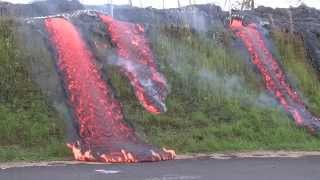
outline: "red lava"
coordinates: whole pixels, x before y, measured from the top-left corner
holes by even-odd
[[[318,131],[320,127],[320,123],[319,119],[313,116],[307,109],[298,93],[292,89],[287,80],[283,72],[276,59],[275,59],[267,48],[262,34],[260,33],[256,24],[252,23],[245,27],[240,20],[234,20],[230,25],[230,27],[235,34],[241,39],[248,50],[252,60],[253,64],[255,64],[258,69],[263,77],[265,84],[266,88],[276,97],[278,101],[287,112],[291,114],[295,121],[298,126],[304,126],[313,132]]]
[[[68,101],[73,113],[74,118],[78,125],[78,133],[80,138],[78,141],[68,145],[72,150],[76,160],[87,161],[97,161],[110,163],[154,161],[174,159],[174,151],[164,149],[160,150],[144,143],[137,138],[132,128],[126,125],[120,104],[114,97],[110,87],[104,81],[97,67],[92,53],[88,50],[86,45],[80,34],[75,27],[75,26],[65,19],[56,17],[58,18],[49,18],[45,19],[45,26],[49,35],[50,40],[54,47],[57,55],[57,66],[63,81],[68,97]],[[118,51],[124,51],[123,49]]]
[[[151,51],[147,40],[144,36],[144,28],[142,25],[125,22],[116,20],[109,16],[103,15],[99,15],[106,28],[111,35],[111,38],[114,44],[115,43],[117,47],[117,51],[119,58],[116,64],[119,66],[122,73],[127,76],[131,83],[134,88],[136,96],[145,109],[152,113],[157,114],[166,111],[166,107],[164,103],[167,93],[167,88],[166,81],[162,74],[158,72],[156,63]]]

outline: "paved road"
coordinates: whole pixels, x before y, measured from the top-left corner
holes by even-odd
[[[85,164],[79,165],[68,165],[58,164],[53,166],[43,167],[33,167],[13,168],[0,170],[0,180],[215,180],[213,179],[222,180],[320,180],[320,157],[305,157],[297,159],[283,158],[259,159],[234,159],[226,160],[204,159],[182,160],[171,161],[155,163],[149,163],[125,165],[89,165]]]

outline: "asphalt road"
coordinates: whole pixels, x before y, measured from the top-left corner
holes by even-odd
[[[69,165],[57,164],[52,166],[40,167],[28,167],[4,169],[0,170],[0,180],[215,180],[213,179],[222,180],[320,180],[320,157],[306,157],[302,158],[281,158],[259,159],[234,159],[226,160],[204,159],[180,160],[154,163],[150,163],[123,165],[118,164],[114,165],[90,165],[86,164],[74,165]]]

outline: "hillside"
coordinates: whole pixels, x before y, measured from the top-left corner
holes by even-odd
[[[114,42],[99,21],[88,12],[80,13],[71,16],[71,20],[80,30],[88,46],[93,53],[105,82],[111,85],[116,98],[122,105],[126,122],[135,129],[139,138],[156,146],[174,149],[177,153],[258,150],[317,150],[320,146],[320,139],[316,136],[308,134],[307,129],[297,127],[290,116],[265,87],[263,78],[250,59],[250,55],[241,41],[225,24],[226,13],[215,5],[198,5],[178,9],[162,10],[133,8],[120,6],[114,8],[114,18],[123,21],[143,24],[145,28],[145,36],[148,40],[159,70],[167,80],[169,92],[165,102],[168,111],[159,115],[150,114],[141,106],[127,77],[121,73],[117,64],[111,63],[116,55]],[[72,157],[64,143],[75,138],[76,127],[68,110],[68,103],[55,63],[55,55],[51,49],[41,21],[25,22],[21,16],[28,17],[49,15],[83,9],[83,7],[71,2],[69,6],[48,11],[34,11],[24,10],[38,5],[6,5],[6,12],[13,12],[12,9],[21,8],[24,13],[17,15],[10,13],[0,19],[0,81],[1,87],[0,98],[0,138],[0,160],[4,161],[13,160],[59,158]],[[268,47],[279,63],[293,89],[300,94],[308,110],[319,117],[320,113],[319,53],[320,45],[319,11],[308,7],[291,8],[293,24],[287,22],[288,10],[259,7],[252,12],[245,12],[252,21],[262,24]],[[107,11],[108,7],[87,7]],[[99,44],[110,48],[106,51],[101,51]],[[52,8],[49,1],[40,5]]]

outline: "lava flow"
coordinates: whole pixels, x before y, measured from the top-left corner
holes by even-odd
[[[266,87],[270,93],[274,95],[282,106],[287,112],[291,114],[295,121],[298,126],[303,126],[309,129],[313,133],[319,132],[320,128],[320,120],[312,115],[307,109],[298,93],[294,91],[287,81],[285,76],[283,72],[276,59],[274,59],[272,55],[268,49],[262,35],[259,31],[257,25],[251,22],[248,26],[244,26],[240,20],[233,20],[230,27],[235,34],[241,39],[248,50],[252,60],[253,64],[255,64],[258,69],[263,77]]]
[[[78,127],[79,141],[67,145],[72,149],[75,159],[83,161],[97,161],[111,163],[151,161],[168,160],[174,158],[174,152],[169,150],[160,150],[146,144],[139,140],[132,129],[125,124],[120,103],[114,97],[110,87],[105,82],[95,64],[95,60],[92,53],[88,50],[84,41],[79,33],[73,24],[63,18],[55,17],[57,18],[49,18],[45,19],[45,26],[57,55],[57,68],[61,75],[68,98],[69,104],[73,112],[74,119],[76,120]]]
[[[166,81],[162,74],[157,71],[157,66],[148,44],[148,42],[144,36],[144,29],[141,25],[124,22],[116,20],[109,16],[103,15],[99,15],[104,24],[111,35],[112,42],[117,45],[117,52],[119,57],[115,65],[119,66],[122,73],[130,80],[131,84],[134,88],[136,96],[145,109],[152,113],[157,114],[166,111],[166,107],[164,101],[167,95],[167,88]]]

